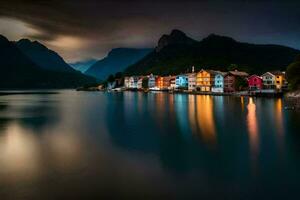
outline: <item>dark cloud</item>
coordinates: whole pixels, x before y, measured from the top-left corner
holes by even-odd
[[[162,1],[138,0],[124,1],[118,0],[103,1],[89,0],[82,1],[76,0],[43,0],[39,1],[29,0],[1,0],[0,5],[0,17],[12,18],[23,22],[36,31],[29,34],[28,38],[40,40],[50,45],[69,59],[72,59],[91,56],[95,57],[102,56],[111,48],[120,46],[145,47],[154,46],[160,35],[174,28],[182,29],[193,37],[199,39],[213,32],[215,33],[228,35],[244,41],[263,43],[278,43],[300,48],[300,41],[299,37],[300,31],[300,1],[240,1],[234,0],[224,1],[220,0],[206,1],[184,0],[185,1],[167,0]],[[82,48],[74,52],[70,49],[57,45],[61,41],[67,41],[71,44]],[[61,37],[73,37],[82,41],[81,45],[72,40],[68,40]]]

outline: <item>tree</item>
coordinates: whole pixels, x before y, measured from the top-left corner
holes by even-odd
[[[297,61],[293,63],[288,66],[287,71],[287,78],[289,83],[289,87],[291,90],[295,90],[300,88],[300,61]]]
[[[248,86],[247,80],[245,78],[238,76],[237,76],[235,80],[235,86],[234,86],[237,91],[242,90],[240,89],[244,88]]]
[[[236,64],[230,64],[227,68],[228,71],[233,71],[238,69],[238,65]]]
[[[297,57],[296,55],[295,62],[300,62],[300,55],[298,55]]]
[[[148,89],[149,85],[148,87],[148,80],[149,80],[146,76],[144,79],[143,77],[142,84],[142,88],[144,89]]]
[[[115,78],[113,75],[109,75],[108,80],[107,78],[107,82],[111,83],[114,82]]]
[[[122,72],[117,72],[115,75],[115,79],[118,79],[122,78],[122,74],[123,76]]]

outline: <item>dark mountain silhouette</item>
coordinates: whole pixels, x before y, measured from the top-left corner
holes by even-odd
[[[111,50],[107,56],[103,59],[98,61],[89,68],[85,73],[85,74],[93,76],[99,79],[99,80],[103,80],[107,78],[110,74],[114,74],[118,72],[124,71],[128,66],[133,64],[144,57],[145,56],[153,50],[151,49],[144,49],[122,48],[117,48],[112,50]]]
[[[22,39],[17,42],[16,43],[17,47],[35,63],[44,69],[56,71],[69,72],[75,72],[75,70],[64,61],[62,57],[61,57],[55,52],[49,49],[40,43],[36,41],[32,42],[30,40],[26,39]]]
[[[82,72],[83,73],[88,69],[94,64],[98,61],[94,59],[87,59],[89,60],[80,61],[72,63],[69,63],[70,66],[74,68],[74,69]]]
[[[212,34],[200,41],[193,40],[187,36],[182,32],[178,30],[174,30],[170,35],[165,35],[161,37],[155,50],[136,63],[128,67],[125,71],[126,74],[147,74],[152,73],[166,75],[186,72],[191,69],[191,66],[195,66],[196,70],[203,68],[221,70],[227,70],[230,65],[235,64],[238,68],[236,69],[245,70],[250,73],[260,73],[271,70],[285,70],[287,65],[293,61],[296,55],[300,53],[300,51],[288,47],[277,45],[263,45],[244,43],[236,41],[229,37]]]
[[[34,62],[17,47],[15,43],[7,40],[4,36],[0,35],[0,89],[18,89],[41,88],[71,88],[80,86],[84,84],[93,83],[96,81],[92,78],[84,75],[78,72],[59,72],[51,70],[46,70],[39,66]]]

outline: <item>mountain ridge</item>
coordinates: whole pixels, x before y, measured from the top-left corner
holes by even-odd
[[[237,41],[231,37],[214,34],[211,34],[199,41],[190,38],[185,34],[179,33],[186,38],[182,40],[187,42],[176,42],[171,36],[174,31],[168,36],[163,35],[159,40],[156,48],[143,59],[125,69],[125,74],[147,74],[152,73],[164,75],[172,74],[185,73],[193,66],[198,70],[204,68],[227,71],[230,65],[235,64],[238,69],[246,71],[250,73],[262,73],[260,72],[277,69],[284,70],[286,67],[300,51],[292,48],[280,45],[268,44],[254,44]],[[169,40],[162,42],[166,45],[161,46],[161,40]]]
[[[60,71],[46,70],[39,66],[33,61],[17,47],[16,43],[10,41],[4,36],[0,35],[0,71],[1,69],[0,78],[0,89],[25,89],[48,88],[74,88],[86,84],[96,82],[93,78],[77,73],[64,72]]]
[[[60,55],[54,51],[48,48],[44,45],[40,43],[37,41],[31,41],[28,39],[22,39],[16,42],[16,46],[26,55],[34,62],[39,66],[43,68],[44,69],[56,71],[67,72],[77,72],[72,67],[68,65]]]
[[[133,64],[142,58],[154,49],[145,48],[141,49],[135,48],[115,48],[110,51],[107,55],[107,56],[93,64],[85,73],[85,74],[96,77],[97,79],[101,80],[105,80],[110,74],[114,74],[118,72],[122,72],[125,68],[132,64]]]

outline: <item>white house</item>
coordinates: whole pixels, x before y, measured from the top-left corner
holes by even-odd
[[[262,76],[261,75],[263,82],[264,88],[269,89],[275,89],[276,85],[275,84],[276,79],[275,81],[275,75],[269,72],[264,73]]]
[[[215,75],[214,82],[214,84],[212,88],[212,92],[217,93],[223,93],[224,91],[224,77],[226,74],[227,73],[219,72]]]
[[[189,73],[188,76],[188,90],[191,91],[195,91],[196,89],[196,73]]]
[[[156,77],[152,74],[148,76],[148,88],[154,88],[155,87]]]
[[[137,84],[137,89],[141,89],[144,87],[142,85],[144,77],[139,77]]]
[[[129,79],[129,88],[133,89],[137,89],[138,85],[138,77],[136,76],[131,76]]]
[[[129,82],[130,78],[131,77],[124,77],[124,86],[125,88],[129,88],[130,84],[129,86],[130,80]]]

